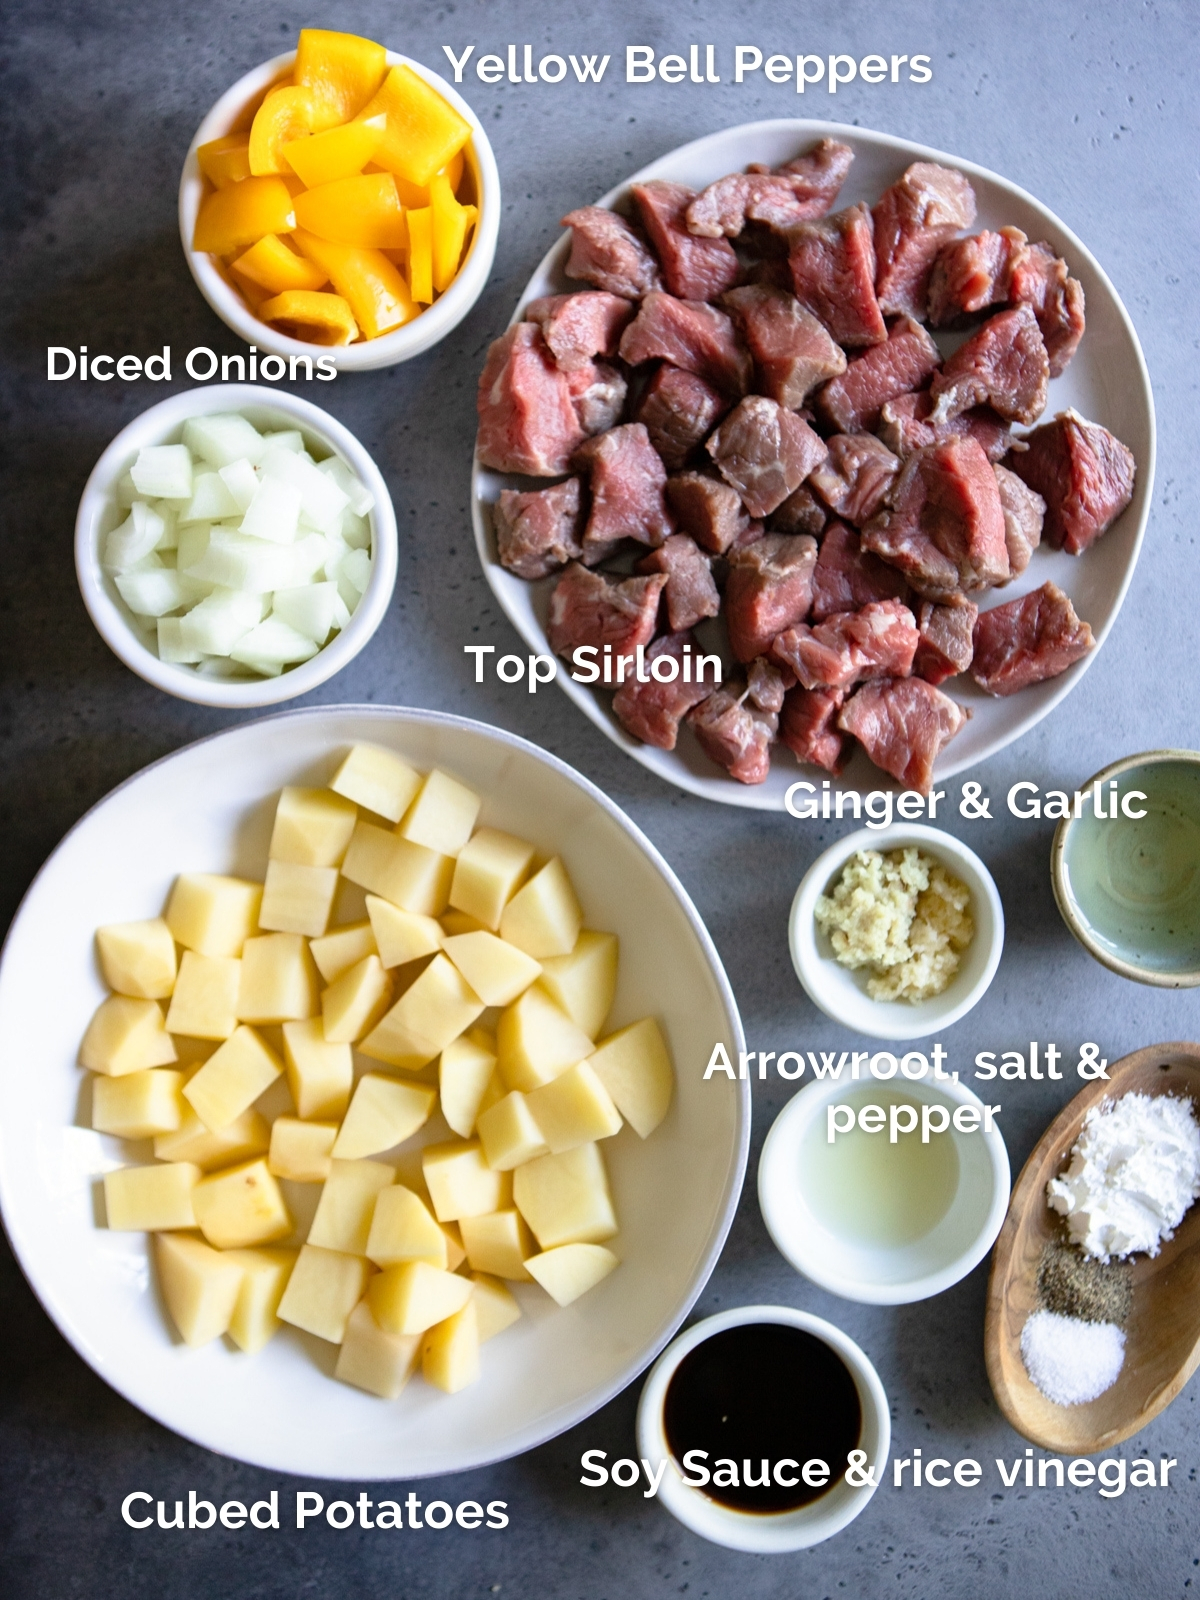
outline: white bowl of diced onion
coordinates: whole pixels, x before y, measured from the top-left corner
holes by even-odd
[[[76,525],[76,569],[85,606],[104,641],[129,668],[160,690],[195,703],[230,708],[263,707],[296,698],[328,680],[361,651],[381,622],[395,585],[398,531],[386,483],[371,457],[354,435],[320,407],[283,391],[268,396],[253,385],[211,385],[176,395],[142,413],[112,441],[93,469],[81,499]]]

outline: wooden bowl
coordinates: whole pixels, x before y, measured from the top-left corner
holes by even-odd
[[[1042,1395],[1028,1376],[1020,1352],[1020,1335],[1026,1319],[1038,1306],[1037,1275],[1044,1246],[1063,1235],[1060,1217],[1046,1203],[1046,1183],[1061,1173],[1088,1111],[1101,1100],[1134,1092],[1188,1096],[1200,1117],[1200,1044],[1175,1042],[1148,1047],[1124,1058],[1110,1068],[1108,1081],[1094,1080],[1067,1104],[1041,1138],[1019,1175],[993,1255],[985,1325],[985,1357],[989,1379],[999,1407],[1013,1429],[1033,1443],[1054,1452],[1080,1456],[1107,1450],[1139,1431],[1177,1396],[1200,1363],[1200,1203],[1194,1204],[1156,1257],[1131,1256],[1134,1301],[1126,1330],[1125,1361],[1116,1384],[1092,1402],[1063,1408]]]

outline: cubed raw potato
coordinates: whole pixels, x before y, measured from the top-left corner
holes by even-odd
[[[363,1300],[355,1307],[348,1320],[334,1373],[335,1378],[385,1399],[397,1398],[416,1369],[420,1355],[422,1339],[420,1335],[401,1336],[385,1333],[375,1320],[367,1300]]]
[[[347,879],[404,910],[436,917],[446,908],[454,864],[452,858],[435,853],[394,833],[360,820],[357,824],[341,869]]]
[[[597,1243],[614,1236],[618,1230],[603,1157],[594,1143],[557,1155],[546,1155],[516,1170],[513,1177],[513,1199],[531,1229],[544,1252],[567,1242]]]
[[[478,931],[486,931],[479,919],[464,912],[448,910],[437,919],[443,934],[451,936]]]
[[[272,933],[246,940],[243,950],[242,965],[237,1004],[239,1020],[254,1023],[275,1023],[312,1018],[318,1010],[318,976],[303,937],[292,933]]]
[[[337,867],[313,866],[273,859],[268,863],[259,918],[259,929],[305,935],[310,938],[319,938],[325,934],[338,882]]]
[[[155,1136],[154,1153],[160,1161],[190,1161],[206,1172],[231,1165],[264,1153],[269,1149],[270,1127],[260,1113],[251,1108],[217,1134],[207,1129],[181,1095],[181,1101],[185,1108],[183,1119],[178,1130]]]
[[[391,751],[371,745],[356,745],[348,753],[329,785],[333,791],[394,823],[400,820],[421,784],[420,775]]]
[[[363,1296],[371,1269],[365,1258],[305,1243],[300,1251],[276,1314],[280,1319],[335,1344],[342,1343],[351,1313]]]
[[[341,864],[357,821],[357,806],[330,789],[286,787],[280,793],[269,851],[270,859],[317,867],[336,867]]]
[[[358,1082],[337,1138],[333,1153],[339,1159],[354,1160],[380,1153],[402,1143],[427,1122],[437,1099],[435,1090],[419,1085],[407,1084],[379,1074],[365,1074]]]
[[[112,1230],[155,1232],[178,1229],[193,1229],[198,1225],[194,1207],[194,1192],[202,1176],[199,1167],[186,1161],[122,1168],[106,1173],[103,1180],[107,1226]]]
[[[513,1001],[539,977],[541,968],[539,963],[514,946],[485,930],[444,938],[443,945],[445,952],[473,990],[487,1006],[505,1006]]]
[[[559,1154],[581,1145],[611,1137],[621,1130],[622,1119],[610,1096],[589,1062],[584,1061],[565,1071],[550,1083],[529,1093],[528,1110],[551,1152]]]
[[[476,1124],[479,1116],[501,1100],[509,1092],[508,1087],[498,1067],[492,1074],[480,1100],[476,1117]]]
[[[443,1270],[450,1270],[447,1236],[418,1195],[403,1185],[395,1184],[382,1190],[376,1200],[366,1250],[367,1257],[380,1267],[389,1267],[410,1260],[422,1260]]]
[[[538,960],[568,954],[574,949],[583,920],[583,913],[561,860],[556,857],[533,876],[508,902],[501,917],[500,936]]]
[[[444,856],[455,857],[470,839],[482,802],[480,796],[435,767],[427,776],[398,829],[404,839]]]
[[[182,1089],[183,1095],[211,1131],[219,1131],[237,1118],[284,1072],[283,1063],[253,1028],[242,1024],[228,1040],[221,1044]]]
[[[525,841],[495,829],[482,827],[472,836],[458,854],[450,894],[450,905],[458,911],[469,915],[493,932],[498,929],[504,907],[524,881],[535,855],[534,847]]]
[[[128,1139],[143,1139],[174,1131],[180,1127],[185,1109],[181,1094],[183,1073],[167,1069],[149,1069],[117,1077],[98,1076],[92,1083],[92,1127],[97,1131]]]
[[[333,1158],[308,1235],[308,1242],[327,1249],[358,1256],[365,1256],[376,1199],[380,1192],[395,1181],[395,1171],[390,1165],[364,1160],[344,1160]]]
[[[154,1241],[154,1255],[159,1287],[168,1312],[184,1342],[193,1348],[205,1345],[229,1330],[243,1281],[243,1269],[237,1262],[192,1235],[158,1234]]]
[[[222,956],[208,956],[186,949],[182,955],[166,1021],[167,1030],[174,1034],[218,1040],[230,1037],[237,1027],[237,1005],[242,969],[241,959]]]
[[[466,1260],[466,1253],[462,1242],[459,1222],[438,1223],[438,1225],[446,1241],[447,1251],[446,1269],[453,1272]]]
[[[570,955],[551,957],[543,961],[540,983],[565,1013],[593,1040],[597,1037],[610,1011],[615,993],[618,971],[618,940],[614,934],[582,929]]]
[[[329,1043],[354,1043],[373,1028],[387,1010],[392,994],[392,982],[378,955],[370,953],[345,972],[325,989],[321,997],[324,1036]]]
[[[376,1320],[384,1331],[398,1335],[420,1334],[460,1310],[469,1300],[472,1290],[471,1280],[435,1267],[424,1261],[407,1261],[383,1270],[370,1281],[368,1300]]]
[[[535,984],[502,1012],[497,1025],[497,1052],[499,1069],[509,1088],[529,1091],[549,1082],[568,1067],[591,1055],[594,1047],[591,1039],[555,1004],[544,990]]]
[[[267,1167],[274,1177],[299,1182],[324,1182],[330,1174],[332,1149],[338,1134],[338,1127],[334,1123],[310,1121],[280,1115],[272,1124]]]
[[[442,944],[442,928],[434,917],[403,910],[377,895],[367,894],[366,907],[378,954],[385,967],[390,969],[437,952]]]
[[[368,955],[379,955],[379,951],[371,922],[364,921],[333,929],[323,937],[313,939],[310,944],[310,952],[325,984],[330,984]]]
[[[621,1114],[644,1140],[658,1127],[666,1114],[672,1098],[674,1077],[670,1052],[656,1019],[648,1016],[601,1041],[589,1063]]]
[[[277,1248],[230,1250],[223,1258],[240,1266],[243,1274],[241,1285],[228,1330],[231,1338],[245,1353],[252,1354],[264,1347],[279,1329],[278,1308],[297,1259],[297,1250]]]
[[[460,1226],[466,1258],[472,1270],[516,1281],[528,1281],[529,1275],[524,1266],[525,1259],[537,1253],[537,1246],[529,1229],[518,1211],[514,1207],[484,1216],[462,1219]]]
[[[556,1247],[529,1259],[526,1264],[531,1275],[561,1307],[566,1307],[600,1282],[620,1263],[611,1251],[600,1245],[589,1243],[572,1243]]]
[[[407,1070],[415,1070],[429,1062],[476,1020],[485,1007],[446,956],[438,954],[361,1044],[361,1053]]]
[[[255,932],[263,885],[232,877],[212,874],[180,874],[170,896],[165,918],[174,940],[187,949],[208,957],[240,957],[244,942]]]
[[[353,1065],[351,1048],[348,1043],[329,1043],[324,1037],[322,1019],[312,1018],[284,1023],[283,1028],[286,1073],[290,1092],[299,1117],[308,1120],[340,1120],[348,1106],[353,1082]]]
[[[473,1285],[472,1300],[476,1309],[479,1340],[482,1344],[520,1319],[521,1313],[518,1302],[506,1286],[492,1276],[472,1272],[471,1279]]]
[[[174,986],[177,969],[175,942],[165,920],[156,919],[103,926],[96,931],[97,950],[104,979],[110,988],[118,994],[149,999],[161,999],[169,996]]]
[[[461,1309],[427,1331],[422,1344],[422,1373],[427,1382],[447,1393],[455,1393],[477,1380],[480,1376],[479,1339],[475,1307],[471,1299]]]
[[[208,1242],[218,1249],[232,1249],[273,1242],[287,1236],[292,1230],[292,1221],[277,1182],[268,1169],[266,1160],[261,1158],[205,1176],[195,1186],[192,1197],[196,1221]]]
[[[442,1114],[452,1131],[465,1139],[470,1137],[475,1126],[482,1098],[495,1070],[496,1060],[494,1038],[480,1029],[473,1029],[444,1047],[439,1062],[439,1089]]]
[[[467,1142],[456,1141],[427,1146],[422,1153],[422,1171],[433,1205],[435,1214],[440,1222],[458,1221],[464,1217],[481,1215],[501,1209],[511,1203],[513,1184],[508,1174],[494,1171],[486,1165],[478,1139]]]
[[[114,1078],[173,1062],[177,1059],[176,1049],[166,1029],[161,1008],[155,1000],[112,995],[102,1002],[93,1015],[81,1043],[79,1059],[82,1066]]]
[[[509,1171],[548,1152],[549,1146],[539,1126],[531,1113],[526,1097],[519,1091],[512,1091],[477,1118],[477,1132],[488,1166],[497,1171]]]

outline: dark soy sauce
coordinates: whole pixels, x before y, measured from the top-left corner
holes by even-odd
[[[837,1353],[817,1337],[788,1324],[758,1323],[727,1328],[704,1341],[683,1358],[669,1382],[664,1403],[664,1428],[668,1446],[680,1467],[688,1450],[708,1451],[706,1466],[711,1473],[720,1457],[735,1461],[739,1482],[737,1486],[706,1484],[703,1494],[736,1510],[765,1513],[782,1512],[806,1505],[828,1493],[844,1476],[848,1452],[860,1444],[862,1409],[853,1377]],[[801,1465],[785,1468],[786,1475],[800,1480],[793,1486],[781,1486],[772,1479],[767,1486],[746,1486],[744,1464],[748,1461],[752,1477],[762,1478],[764,1459],[773,1465],[787,1457]],[[799,1467],[817,1457],[830,1467],[828,1482],[817,1488],[804,1483]]]

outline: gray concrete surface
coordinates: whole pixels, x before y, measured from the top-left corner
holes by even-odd
[[[1124,611],[1101,657],[1057,715],[975,774],[996,797],[1018,778],[1071,788],[1102,764],[1135,749],[1197,743],[1195,651],[1197,397],[1196,12],[1185,0],[917,4],[815,3],[587,5],[581,12],[535,0],[330,4],[315,14],[270,0],[103,0],[45,5],[9,0],[0,84],[6,241],[4,259],[2,720],[0,912],[9,917],[37,866],[86,807],[143,764],[232,719],[163,697],[127,673],[95,636],[77,595],[70,551],[76,501],[96,455],[119,428],[161,393],[144,385],[46,383],[48,343],[145,354],[159,346],[237,348],[190,283],[175,228],[179,163],[201,114],[230,82],[313,22],[368,33],[445,71],[441,45],[612,53],[602,89],[466,85],[494,141],[506,195],[496,272],[473,314],[440,348],[403,368],[341,379],[316,397],[360,435],[388,475],[403,537],[395,604],[371,647],[314,699],[428,705],[487,719],[539,741],[602,785],[660,846],[694,897],[729,969],[753,1049],[850,1043],[809,1006],[790,974],[783,933],[791,889],[823,839],[786,818],[715,807],[666,788],[612,748],[560,695],[473,685],[463,643],[516,644],[477,569],[466,511],[474,387],[482,356],[564,213],[671,146],[724,125],[801,110],[792,92],[761,84],[630,88],[620,72],[625,44],[715,43],[726,64],[737,42],[796,52],[928,52],[933,83],[809,95],[803,109],[939,145],[1007,175],[1042,198],[1095,250],[1133,313],[1157,393],[1161,459],[1149,536]],[[63,1342],[6,1253],[0,1263],[0,1574],[12,1600],[277,1599],[306,1595],[624,1597],[1131,1596],[1184,1595],[1200,1572],[1196,1384],[1123,1452],[1178,1458],[1173,1487],[1104,1501],[1093,1490],[1003,1490],[992,1462],[1024,1450],[991,1399],[981,1354],[985,1268],[934,1301],[897,1310],[858,1307],[816,1291],[786,1268],[767,1237],[749,1184],[726,1250],[696,1313],[754,1300],[806,1306],[844,1326],[873,1357],[892,1400],[896,1451],[979,1458],[988,1470],[979,1489],[881,1491],[853,1527],[817,1550],[787,1558],[741,1557],[703,1543],[638,1494],[579,1487],[580,1451],[631,1452],[636,1386],[569,1435],[493,1469],[417,1488],[423,1497],[506,1499],[512,1523],[502,1532],[131,1533],[118,1514],[128,1490],[250,1501],[284,1481],[186,1445],[121,1401]],[[984,1004],[945,1037],[955,1062],[1038,1038],[1068,1051],[1093,1038],[1110,1059],[1150,1042],[1198,1035],[1200,996],[1127,985],[1091,963],[1058,921],[1047,880],[1050,824],[953,822],[995,872],[1010,920],[1005,962]],[[1002,1119],[1015,1169],[1073,1084],[1012,1085]],[[753,1161],[786,1086],[756,1085]]]

